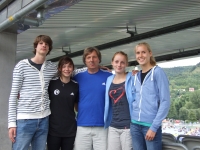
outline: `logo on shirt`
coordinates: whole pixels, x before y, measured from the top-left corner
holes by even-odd
[[[119,89],[114,89],[109,92],[110,99],[111,98],[114,102],[115,105],[125,94],[125,89],[124,85],[118,88]]]
[[[102,85],[106,85],[104,81],[102,84]]]
[[[73,91],[70,95],[74,95]]]
[[[57,95],[61,92],[57,89],[55,91],[54,89],[54,94]]]

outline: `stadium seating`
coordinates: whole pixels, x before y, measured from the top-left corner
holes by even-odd
[[[179,142],[183,144],[190,150],[200,150],[200,137],[198,136],[184,135],[179,135],[177,138],[177,142]],[[182,140],[179,139],[182,138]]]
[[[180,143],[164,142],[162,144],[162,150],[188,150],[187,147]]]
[[[176,138],[173,134],[167,133],[162,133],[162,141],[165,142],[169,142],[176,143]]]

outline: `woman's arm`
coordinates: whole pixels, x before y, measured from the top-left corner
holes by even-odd
[[[160,68],[156,68],[155,71],[154,81],[156,85],[155,88],[157,88],[158,92],[159,100],[159,106],[157,114],[154,120],[153,121],[152,126],[149,128],[153,131],[156,132],[159,127],[161,126],[162,122],[166,117],[168,114],[168,113],[170,106],[170,94],[169,85],[169,81],[164,71],[159,67]]]

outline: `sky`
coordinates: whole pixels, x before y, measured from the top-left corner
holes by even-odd
[[[187,58],[183,58],[178,60],[171,61],[161,62],[157,62],[157,65],[163,68],[171,68],[175,67],[188,66],[193,66],[200,62],[200,56],[196,56],[198,57]],[[136,70],[140,69],[139,65],[135,67],[133,66],[132,66],[125,68],[128,70],[126,71]],[[113,73],[114,75],[114,71],[112,71]]]
[[[192,58],[189,58],[178,60],[171,61],[167,62],[168,61],[164,62],[160,62],[159,64],[159,62],[157,63],[158,65],[159,66],[163,68],[170,68],[182,66],[190,66],[195,65],[200,62],[200,56]]]

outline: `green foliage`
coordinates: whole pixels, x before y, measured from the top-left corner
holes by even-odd
[[[169,118],[177,119],[178,118],[177,115],[178,117],[177,112],[175,106],[175,101],[174,103],[172,100],[171,105],[168,115],[168,119]]]
[[[185,107],[188,109],[193,109],[194,107],[193,103],[190,101],[188,102],[186,102]]]
[[[171,106],[167,117],[170,118],[176,119],[187,120],[191,122],[193,122],[200,119],[200,63],[196,64],[198,65],[192,66],[183,67],[167,68],[163,68],[169,79],[170,85]],[[194,88],[195,92],[190,92],[188,88]]]
[[[189,123],[190,121],[189,120],[185,120],[185,123]]]
[[[188,119],[189,111],[189,110],[184,107],[181,107],[179,111],[179,118],[180,120],[184,120]]]
[[[194,107],[194,110],[196,108],[200,108],[200,91],[196,91],[192,93],[191,93],[189,98]]]
[[[195,111],[194,110],[190,110],[188,117],[188,120],[192,122],[195,122],[197,120]]]

